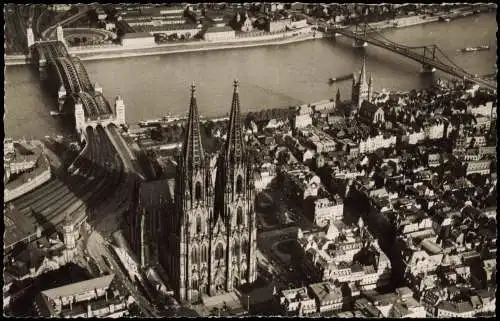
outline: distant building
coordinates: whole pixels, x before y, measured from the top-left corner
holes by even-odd
[[[235,39],[235,32],[232,28],[227,26],[222,26],[224,27],[212,27],[208,28],[204,35],[205,40],[210,41],[222,41]]]
[[[58,4],[56,5],[51,5],[51,9],[56,12],[65,12],[70,10],[71,9],[71,5],[65,4]]]
[[[437,307],[437,318],[467,317],[472,318],[475,313],[474,309],[471,303],[467,301],[461,302],[441,301]]]
[[[493,118],[496,118],[496,114],[495,109],[494,102],[490,101],[483,104],[478,105],[474,105],[470,104],[467,107],[467,113],[469,113],[476,116],[480,115]]]
[[[270,183],[276,176],[276,166],[273,164],[269,163],[265,163],[261,165],[260,170],[255,170],[258,174],[256,179],[255,180],[255,187],[256,191],[261,191],[267,187]]]
[[[121,38],[121,42],[124,47],[141,47],[148,46],[150,47],[155,45],[154,36],[152,35],[148,32],[136,32],[134,33],[128,33],[126,34]]]
[[[329,197],[319,198],[314,201],[313,216],[313,221],[315,225],[322,227],[326,226],[329,222],[341,220],[344,214],[344,208],[342,199],[338,195],[332,196],[327,196]]]
[[[266,26],[266,31],[269,32],[282,32],[287,30],[291,24],[291,19],[287,19],[273,20],[269,19]]]
[[[487,175],[490,173],[491,169],[491,160],[481,160],[477,161],[472,161],[468,163],[466,171],[466,175],[476,174],[475,173],[483,175]]]
[[[305,146],[309,146],[314,149],[316,153],[321,153],[325,152],[326,153],[331,152],[336,150],[336,146],[337,144],[333,138],[329,135],[320,129],[313,126],[308,127],[299,129],[299,139]]]
[[[363,154],[364,153],[370,153],[382,148],[388,148],[396,145],[397,139],[396,135],[387,135],[379,134],[374,137],[368,137],[365,139],[359,141],[359,153]]]
[[[340,287],[336,286],[331,282],[327,281],[328,282],[323,282],[311,284],[308,286],[310,290],[312,296],[316,301],[319,313],[323,313],[328,312],[337,311],[341,310],[345,299],[341,290]]]
[[[238,11],[237,13],[232,22],[231,21],[231,26],[232,26],[234,30],[244,32],[249,32],[253,30],[253,23],[247,12],[242,17]]]
[[[286,290],[282,290],[279,295],[279,302],[282,313],[288,316],[306,316],[315,313],[317,309],[315,298],[310,296],[306,287],[292,289]]]
[[[295,129],[302,128],[312,125],[312,119],[309,113],[303,113],[299,111],[297,115],[295,115],[294,121]]]
[[[302,266],[305,272],[309,277],[311,281],[331,281],[346,282],[349,284],[355,284],[361,289],[367,290],[388,284],[390,277],[390,263],[388,258],[379,247],[377,241],[366,241],[370,237],[365,228],[354,229],[350,227],[348,228],[341,222],[330,222],[326,234],[320,233],[310,233],[306,234],[299,231],[298,236],[298,241],[304,252]],[[357,262],[354,262],[355,257]]]
[[[364,100],[362,103],[358,113],[360,120],[368,124],[384,123],[385,122],[384,111],[382,107],[377,106],[374,104],[368,101]]]

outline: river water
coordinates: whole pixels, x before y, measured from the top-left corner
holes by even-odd
[[[107,99],[113,104],[116,95],[123,96],[126,106],[126,118],[128,123],[135,123],[141,120],[161,117],[167,114],[187,114],[191,82],[196,82],[199,109],[201,114],[207,116],[220,116],[229,112],[231,102],[232,82],[235,77],[240,81],[240,93],[242,112],[269,108],[280,107],[332,98],[340,87],[342,100],[351,96],[351,82],[347,81],[331,86],[327,83],[328,78],[340,76],[360,70],[363,50],[352,48],[352,40],[339,39],[335,42],[328,39],[319,39],[285,45],[175,54],[156,56],[84,62],[91,79],[100,84]],[[460,19],[447,23],[441,22],[383,31],[383,35],[393,41],[410,46],[437,44],[446,55],[464,69],[480,75],[493,73],[496,69],[496,17],[494,13],[489,13]],[[14,66],[6,68],[6,87],[4,124],[6,137],[38,137],[65,132],[57,119],[52,118],[49,113],[54,103],[43,90],[36,74],[27,66]],[[438,72],[431,76],[420,75],[421,66],[416,62],[380,48],[369,46],[364,49],[367,63],[367,71],[373,74],[374,89],[408,90],[426,87],[433,77],[448,77]],[[459,48],[490,44],[490,50],[470,53],[460,53]]]

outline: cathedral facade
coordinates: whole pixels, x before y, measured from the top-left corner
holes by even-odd
[[[177,297],[181,301],[193,303],[199,302],[203,295],[211,296],[232,291],[235,287],[245,283],[252,283],[257,277],[255,252],[256,248],[256,217],[254,209],[254,191],[253,171],[246,155],[243,128],[241,121],[238,82],[235,81],[226,142],[218,157],[215,180],[207,157],[204,152],[200,133],[199,116],[196,95],[196,87],[192,86],[188,120],[182,150],[177,160],[177,172],[175,180],[174,195],[170,208],[160,219],[161,230],[159,240],[159,262],[167,272]]]

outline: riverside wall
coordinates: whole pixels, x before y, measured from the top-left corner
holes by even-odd
[[[260,36],[250,37],[239,37],[222,41],[199,41],[171,44],[157,44],[147,47],[124,47],[120,45],[107,45],[87,47],[69,47],[70,54],[77,55],[80,59],[85,61],[107,59],[155,55],[161,54],[216,50],[251,47],[273,45],[280,45],[320,38],[324,36],[321,32],[314,32],[309,30],[299,30],[286,32],[278,34],[264,34]],[[20,55],[18,56],[7,56],[5,60],[5,65],[21,65],[28,64],[30,60],[25,56]]]

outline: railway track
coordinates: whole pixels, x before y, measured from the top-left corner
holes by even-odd
[[[13,201],[21,214],[34,225],[41,225],[46,228],[46,223],[50,223],[52,228],[62,222],[68,214],[83,213],[89,214],[91,219],[103,220],[107,214],[111,214],[107,219],[122,213],[128,209],[135,176],[131,174],[135,165],[126,146],[119,135],[116,126],[111,125],[110,129],[99,126],[95,128],[87,127],[86,132],[87,143],[85,147],[68,168],[71,175],[64,175],[45,184],[39,188]],[[56,42],[50,42],[40,47],[49,65],[57,72],[51,73],[51,77],[62,81],[68,95],[82,100],[87,118],[96,119],[101,116],[112,115],[113,110],[102,94],[95,92],[84,66],[78,58],[74,59],[70,58],[66,49]],[[18,16],[28,15],[33,19],[38,15],[37,8],[32,7],[27,10],[17,8],[15,12]]]

